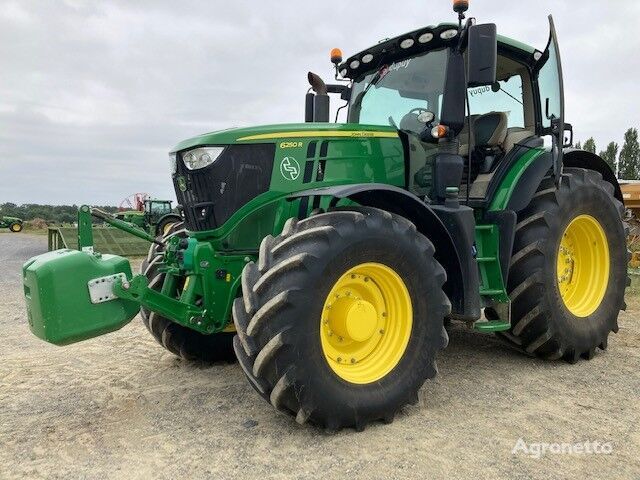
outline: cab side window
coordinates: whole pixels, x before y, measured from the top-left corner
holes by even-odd
[[[525,118],[523,102],[523,83],[521,75],[514,75],[506,79],[498,82],[492,86],[477,87],[468,89],[468,94],[470,111],[472,115],[480,115],[492,112],[503,112],[507,114],[508,120],[508,128],[512,128],[516,127],[525,128]]]

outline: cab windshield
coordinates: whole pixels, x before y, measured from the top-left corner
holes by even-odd
[[[151,202],[150,205],[150,213],[155,214],[163,214],[170,213],[171,209],[171,207],[170,203],[162,202]]]
[[[414,125],[417,114],[425,110],[434,113],[436,123],[439,119],[439,105],[443,93],[448,52],[447,48],[421,54],[387,65],[358,79],[354,82],[349,109],[348,122],[353,123],[380,125],[395,125],[412,130],[419,127]]]

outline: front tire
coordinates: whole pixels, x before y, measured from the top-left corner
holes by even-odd
[[[449,341],[442,321],[450,312],[450,304],[442,289],[446,277],[444,269],[434,260],[434,246],[404,218],[373,208],[355,208],[319,214],[300,221],[290,218],[279,237],[266,237],[261,244],[258,264],[248,263],[242,276],[243,298],[235,301],[233,311],[238,337],[233,341],[237,357],[252,386],[277,409],[296,417],[299,423],[309,421],[330,431],[350,426],[362,431],[369,422],[380,420],[390,422],[402,406],[416,401],[418,392],[425,380],[436,375],[435,355]]]
[[[620,311],[625,309],[624,294],[628,282],[627,271],[628,256],[625,229],[623,222],[624,207],[614,196],[613,186],[607,182],[596,171],[573,168],[566,169],[559,190],[550,176],[544,179],[528,207],[518,214],[518,222],[508,281],[508,289],[512,304],[512,328],[506,337],[530,354],[547,359],[563,359],[574,364],[579,358],[592,359],[597,348],[606,349],[609,333],[618,331],[617,319]]]

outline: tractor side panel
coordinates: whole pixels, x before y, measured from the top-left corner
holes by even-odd
[[[310,138],[295,142],[279,141],[276,146],[275,159],[270,190],[291,193],[313,187],[360,183],[383,183],[398,186],[404,186],[404,150],[399,137],[390,138],[386,137],[362,137]]]
[[[315,209],[329,207],[330,198],[319,196],[303,197],[293,200],[285,198],[291,194],[309,189],[330,187],[358,183],[377,183],[403,187],[405,182],[405,166],[403,145],[399,137],[388,137],[369,137],[305,138],[294,141],[279,139],[275,146],[275,153],[269,191],[259,195],[243,205],[219,228],[209,232],[210,238],[214,238],[214,248],[223,251],[243,251],[256,252],[263,238],[269,234],[278,235],[287,219],[292,217],[305,218]]]

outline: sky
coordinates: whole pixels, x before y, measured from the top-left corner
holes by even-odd
[[[303,121],[307,70],[332,79],[329,49],[339,46],[347,57],[384,39],[431,24],[455,20],[450,0],[343,1],[304,2],[299,0],[247,1],[164,1],[158,0],[100,1],[62,0],[54,1],[0,1],[0,202],[26,203],[115,205],[133,192],[146,192],[157,198],[175,199],[170,179],[167,152],[179,141],[202,133],[232,127]],[[576,2],[552,0],[471,0],[470,15],[482,22],[498,23],[498,32],[544,50],[548,37],[548,13],[554,14],[564,66],[567,121],[573,124],[578,141],[593,136],[600,150],[612,139],[621,144],[625,129],[640,126],[640,101],[637,84],[640,73],[640,38],[634,25],[640,15],[640,2],[587,0]]]

